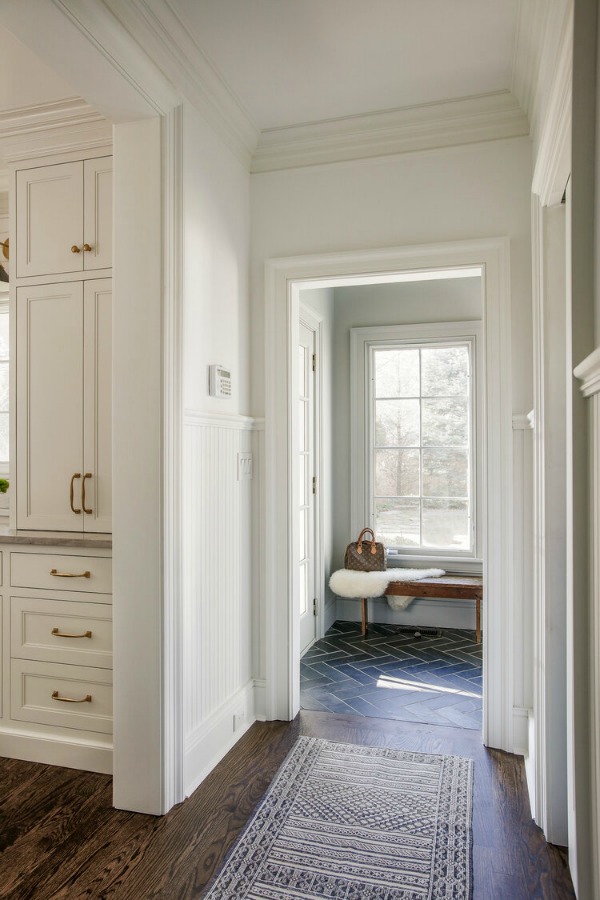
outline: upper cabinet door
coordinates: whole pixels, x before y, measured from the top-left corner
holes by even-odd
[[[17,278],[91,272],[112,267],[112,156],[21,170],[17,171],[17,193],[16,210],[17,232]]]
[[[84,205],[83,262],[85,271],[112,267],[112,193],[113,189],[112,156],[86,160],[83,164],[84,180]]]
[[[16,227],[17,233],[17,243],[16,276],[21,277],[78,272],[84,269],[83,232],[83,163],[80,161],[17,171]]]
[[[83,527],[82,497],[84,424],[83,418],[84,370],[83,322],[83,282],[72,283],[17,287],[17,388],[16,413],[17,435],[17,528],[27,529],[82,531]]]

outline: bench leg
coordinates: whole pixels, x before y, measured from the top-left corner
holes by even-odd
[[[476,637],[477,643],[481,643],[481,603],[480,599],[476,599]]]
[[[362,598],[362,629],[361,636],[365,638],[368,628],[368,609],[367,602],[368,602],[366,598]]]

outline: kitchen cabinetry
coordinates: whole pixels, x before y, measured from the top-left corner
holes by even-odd
[[[17,424],[17,529],[111,532],[111,279],[83,281],[17,287],[16,304],[18,347],[16,372]]]
[[[39,166],[18,170],[16,174],[16,277],[21,278],[87,272],[112,267],[112,156]]]
[[[0,754],[109,773],[112,763],[112,681],[111,564],[110,551],[102,547],[43,546],[0,543],[0,597],[2,632],[2,685],[0,711]]]

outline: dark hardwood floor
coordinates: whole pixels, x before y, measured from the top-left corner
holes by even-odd
[[[0,758],[0,897],[15,900],[57,898],[103,898],[130,900],[199,898],[269,784],[298,733],[361,744],[471,756],[475,761],[474,810],[474,900],[520,900],[524,898],[569,898],[574,897],[564,852],[547,844],[530,816],[522,759],[501,752],[484,750],[477,733],[462,729],[303,711],[293,723],[256,723],[190,798],[161,819],[112,809],[110,777]]]

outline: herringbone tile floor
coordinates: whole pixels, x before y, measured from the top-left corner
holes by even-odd
[[[301,705],[302,709],[343,713],[481,730],[482,692],[482,646],[476,642],[474,631],[441,629],[430,635],[431,629],[423,629],[420,637],[393,625],[370,625],[367,636],[362,639],[358,623],[336,622],[323,639],[315,643],[301,660]]]

